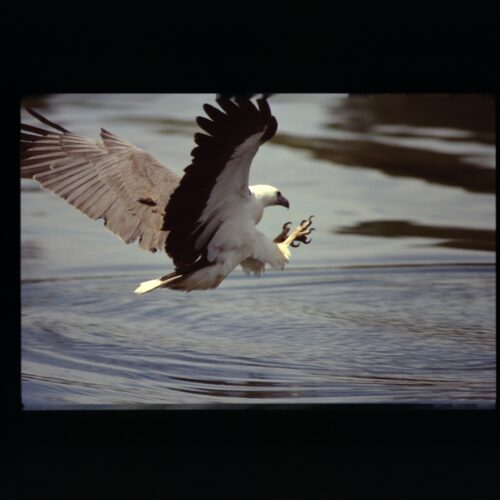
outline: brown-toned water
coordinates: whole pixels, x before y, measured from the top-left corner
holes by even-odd
[[[215,291],[186,294],[165,290],[139,297],[132,292],[139,282],[165,274],[173,267],[165,255],[153,255],[126,245],[106,230],[31,181],[22,181],[22,389],[25,408],[101,407],[105,405],[189,405],[279,403],[400,402],[493,404],[495,399],[495,153],[492,98],[482,96],[386,96],[298,95],[276,94],[270,103],[279,123],[278,135],[260,150],[252,167],[251,182],[277,185],[291,201],[290,211],[268,208],[260,228],[272,237],[288,219],[297,222],[314,212],[316,231],[311,245],[294,250],[291,263],[284,272],[266,272],[259,280],[236,271]],[[76,132],[96,138],[101,126],[131,141],[179,173],[189,162],[195,118],[214,95],[120,95],[51,95],[30,103],[51,119]]]

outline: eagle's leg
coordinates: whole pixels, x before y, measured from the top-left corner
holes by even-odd
[[[307,220],[303,220],[300,225],[289,234],[283,242],[286,246],[287,245],[294,247],[298,247],[300,243],[309,244],[311,241],[311,239],[308,240],[307,237],[315,228],[311,228],[313,215],[311,215]]]
[[[273,240],[276,243],[281,243],[285,241],[289,233],[290,229],[291,222],[288,222],[283,225],[281,233]]]

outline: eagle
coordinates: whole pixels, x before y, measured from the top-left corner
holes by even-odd
[[[207,103],[202,106],[207,116],[200,116],[195,120],[202,131],[194,134],[195,147],[191,152],[191,162],[180,176],[162,164],[147,152],[102,128],[97,141],[72,132],[51,121],[32,109],[25,109],[45,127],[21,123],[21,178],[34,179],[45,189],[51,191],[94,220],[103,219],[105,227],[128,244],[138,241],[140,248],[153,252],[164,251],[173,260],[174,271],[162,277],[141,283],[134,293],[141,294],[160,288],[186,291],[215,289],[239,264],[247,274],[261,275],[267,263],[272,269],[284,269],[290,258],[290,246],[297,247],[301,243],[311,243],[307,237],[312,231],[312,216],[304,220],[291,232],[291,222],[284,223],[277,237],[270,239],[256,228],[267,206],[290,207],[289,202],[279,189],[269,185],[249,185],[250,166],[260,146],[271,139],[277,131],[277,120],[272,114],[266,96],[256,100],[256,105],[250,98],[221,96],[216,99],[217,107]]]

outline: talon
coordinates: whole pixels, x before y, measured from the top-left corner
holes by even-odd
[[[284,243],[294,248],[300,247],[300,243],[308,244],[312,241],[306,237],[316,228],[309,227],[312,225],[312,220],[315,215],[311,215],[308,219],[305,219],[301,221],[300,225],[293,230],[284,241]],[[288,225],[291,223],[287,223],[284,227]]]
[[[280,243],[286,240],[287,236],[289,235],[291,222],[285,222],[287,223],[283,224],[281,233],[274,239],[275,244],[276,243]]]
[[[302,226],[304,230],[312,224],[312,219],[314,216],[315,215],[311,215],[308,219],[302,220],[301,224],[299,225]]]

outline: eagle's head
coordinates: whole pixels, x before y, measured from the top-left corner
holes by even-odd
[[[256,199],[260,201],[264,207],[277,205],[289,208],[290,205],[288,199],[276,188],[272,186],[268,185],[255,185],[249,187],[250,191],[254,195]]]

